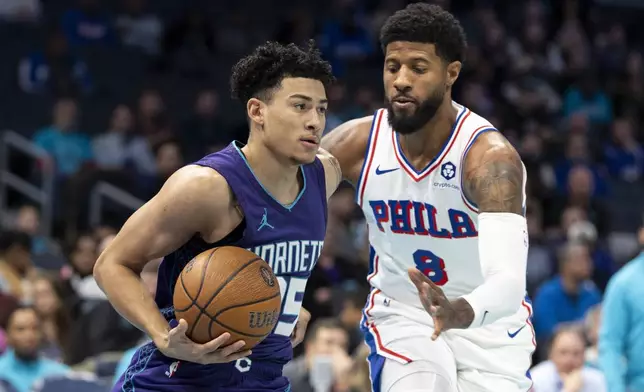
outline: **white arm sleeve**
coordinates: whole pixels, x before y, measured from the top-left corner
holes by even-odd
[[[478,239],[479,255],[484,283],[463,297],[474,310],[474,319],[469,328],[477,328],[491,323],[501,318],[512,315],[517,312],[525,295],[526,289],[526,269],[529,244],[528,243],[527,222],[525,217],[512,213],[481,213],[478,218]]]

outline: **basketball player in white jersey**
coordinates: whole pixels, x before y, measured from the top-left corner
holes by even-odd
[[[383,74],[387,108],[377,111],[375,115],[350,121],[333,130],[322,142],[322,146],[338,159],[345,179],[356,184],[358,201],[368,221],[372,264],[368,279],[373,288],[364,311],[363,328],[371,353],[369,358],[374,392],[525,392],[531,388],[528,370],[535,346],[531,318],[531,306],[525,296],[525,276],[528,245],[527,227],[524,213],[526,172],[517,152],[497,129],[485,119],[451,100],[451,88],[459,76],[466,48],[464,32],[456,19],[438,6],[416,3],[392,15],[383,26],[380,37],[385,55]]]

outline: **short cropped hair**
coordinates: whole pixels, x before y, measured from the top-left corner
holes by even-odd
[[[0,253],[3,253],[7,251],[11,248],[17,246],[25,250],[30,250],[32,245],[32,241],[30,236],[23,232],[10,230],[8,231],[0,232]]]
[[[313,40],[310,40],[307,49],[300,48],[293,43],[286,45],[275,42],[268,42],[258,47],[249,55],[243,58],[233,66],[230,82],[232,97],[245,103],[251,98],[255,98],[270,102],[274,90],[279,87],[283,79],[290,77],[297,78],[306,78],[318,80],[324,84],[325,88],[335,82],[330,63],[323,59]]]
[[[339,320],[335,318],[323,318],[315,321],[310,327],[307,331],[305,342],[309,343],[316,340],[321,329],[325,329],[338,330],[344,330],[343,326]]]
[[[556,327],[552,335],[549,339],[547,345],[549,354],[551,352],[558,337],[565,334],[569,333],[574,335],[578,337],[583,344],[586,344],[586,337],[584,331],[583,325],[576,323],[562,323]]]
[[[396,12],[387,19],[381,29],[380,38],[383,52],[390,43],[398,41],[404,41],[434,44],[438,56],[448,63],[455,61],[464,62],[467,48],[466,36],[460,22],[450,13],[439,6],[422,3],[415,3],[409,5],[405,8]]]

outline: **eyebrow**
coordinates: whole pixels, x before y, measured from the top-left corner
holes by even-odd
[[[294,94],[289,97],[290,98],[296,98],[304,100],[308,102],[312,102],[314,100],[310,97],[302,94]],[[328,99],[321,99],[320,102],[321,103],[323,104],[328,103]]]
[[[433,60],[424,57],[416,56],[408,59],[409,61],[419,63],[417,62],[431,63],[432,61]],[[401,62],[401,60],[397,57],[391,57],[385,59],[385,62]]]

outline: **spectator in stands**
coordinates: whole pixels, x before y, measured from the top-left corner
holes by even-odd
[[[68,364],[76,365],[94,356],[107,352],[121,352],[130,348],[141,340],[142,333],[119,315],[105,298],[96,283],[91,272],[98,255],[109,243],[113,238],[114,234],[107,234],[101,241],[97,248],[98,235],[85,234],[78,238],[75,249],[72,253],[72,260],[76,271],[72,278],[72,284],[80,298],[79,305],[76,310],[70,334],[73,338],[70,342]]]
[[[534,299],[534,324],[538,342],[546,342],[552,335],[559,324],[582,321],[587,311],[601,301],[601,295],[590,278],[592,274],[592,263],[588,248],[585,244],[568,242],[561,250],[559,257],[559,275],[542,285]]]
[[[193,77],[202,77],[208,75],[210,62],[217,49],[215,32],[217,31],[203,9],[195,6],[189,8],[181,18],[170,24],[163,38],[163,49],[164,55],[171,69],[183,75]]]
[[[590,222],[586,220],[582,220],[571,224],[566,232],[568,242],[577,242],[584,243],[588,248],[591,254],[591,258],[593,262],[593,269],[592,280],[603,293],[609,279],[616,270],[613,259],[609,252],[604,249],[603,244],[599,242],[597,231],[594,225]]]
[[[67,350],[71,320],[70,314],[63,302],[64,295],[62,286],[53,276],[43,273],[33,281],[34,291],[34,309],[37,313],[42,323],[43,340],[42,353],[44,357],[61,362],[65,362],[65,351]]]
[[[363,311],[367,298],[367,292],[360,287],[353,290],[343,290],[341,293],[341,305],[338,317],[349,337],[348,351],[353,352],[364,342],[364,336],[360,327],[361,320],[363,316]]]
[[[540,205],[536,200],[527,202],[526,215],[530,245],[528,254],[527,271],[527,282],[528,292],[532,295],[543,282],[553,275],[554,265],[552,252],[548,246],[545,236],[543,225],[542,210]]]
[[[27,234],[15,231],[7,231],[0,233],[0,291],[9,294],[13,296],[22,302],[27,302],[30,300],[31,292],[30,284],[27,279],[29,275],[33,272],[33,265],[31,259],[31,240]]]
[[[24,92],[32,94],[48,94],[57,95],[81,93],[90,93],[93,88],[93,82],[86,63],[69,50],[65,36],[61,31],[57,30],[48,33],[45,50],[36,50],[20,61],[18,68],[18,83]]]
[[[346,72],[346,66],[351,63],[365,59],[375,52],[376,47],[367,30],[363,23],[362,12],[359,11],[357,2],[335,1],[333,9],[335,14],[333,18],[328,19],[323,25],[319,41],[320,47],[326,57],[332,64],[335,73],[340,75]]]
[[[143,193],[146,200],[154,196],[161,188],[167,179],[177,170],[184,165],[183,155],[179,143],[172,140],[168,140],[158,145],[155,150],[156,160],[156,167],[157,171],[153,177],[149,177],[144,183],[142,183],[145,188]]]
[[[585,114],[593,125],[605,125],[611,122],[613,117],[613,113],[612,102],[610,98],[599,86],[597,74],[591,70],[587,70],[584,74],[580,75],[578,82],[573,86],[567,90],[564,96],[564,105],[563,110],[565,117],[580,112]]]
[[[607,379],[610,392],[624,392],[628,391],[637,392],[644,391],[644,309],[642,305],[642,300],[644,293],[644,251],[613,276],[608,285],[604,299],[599,339],[599,364]],[[639,232],[640,246],[644,246],[644,227]]]
[[[96,240],[92,234],[88,233],[84,233],[79,236],[75,242],[69,254],[70,263],[74,273],[70,280],[72,286],[79,297],[84,300],[106,300],[105,296],[98,286],[93,276],[93,267],[98,257],[97,250],[98,245]]]
[[[370,351],[369,347],[364,343],[357,347],[353,354],[353,368],[351,372],[351,376],[349,378],[350,392],[363,392],[372,390],[372,384],[370,376],[370,365],[368,358]]]
[[[594,195],[594,191],[596,183],[592,172],[586,167],[582,165],[571,167],[567,177],[567,195],[558,199],[550,212],[551,216],[551,221],[558,221],[562,215],[564,210],[569,207],[576,207],[582,209],[585,213],[586,217],[595,225],[600,236],[606,235],[609,229],[607,212],[604,203]]]
[[[146,53],[150,55],[155,55],[159,53],[160,39],[163,32],[163,24],[159,17],[154,14],[147,11],[147,7],[146,0],[123,0],[123,12],[116,18],[116,26],[121,38],[122,43],[128,46],[140,48]]]
[[[138,101],[138,106],[136,116],[137,127],[142,135],[147,138],[148,142],[153,148],[172,137],[172,133],[167,119],[165,113],[165,104],[160,94],[156,89],[149,88],[143,90],[140,95]]]
[[[328,226],[330,231],[329,236],[333,239],[332,244],[334,254],[343,259],[348,260],[354,260],[358,247],[358,241],[357,236],[360,232],[360,227],[364,225],[364,219],[355,219],[361,216],[356,214],[355,193],[352,187],[347,184],[342,184],[335,193],[329,200],[328,206],[329,214],[329,221]]]
[[[90,138],[85,134],[76,130],[78,114],[78,109],[77,102],[71,98],[61,98],[55,103],[53,111],[53,124],[40,130],[33,136],[34,143],[49,153],[55,164],[57,174],[63,178],[68,178],[78,172],[82,167],[93,159],[93,152]]]
[[[604,157],[606,166],[610,175],[614,178],[618,178],[623,181],[630,182],[634,182],[640,179],[644,170],[644,150],[635,137],[630,119],[620,118],[613,122],[611,130],[613,140],[604,147]]]
[[[41,15],[41,4],[39,0],[4,0],[0,2],[0,21],[13,23],[30,22],[34,22],[38,20]]]
[[[32,242],[31,252],[35,255],[50,254],[59,254],[61,250],[59,245],[49,237],[45,236],[41,233],[41,218],[39,209],[32,204],[25,204],[20,207],[17,212],[14,224],[14,229],[30,235]]]
[[[112,21],[110,17],[101,7],[100,0],[78,0],[78,7],[69,10],[63,15],[62,26],[64,32],[71,46],[75,47],[94,46],[100,45],[109,46],[117,44],[118,38]]]
[[[6,293],[0,292],[0,355],[6,350],[7,346],[7,341],[6,330],[9,319],[11,315],[16,309],[20,307],[19,301],[14,297]]]
[[[194,107],[193,112],[183,125],[180,137],[181,147],[186,153],[186,157],[189,162],[193,162],[199,159],[208,153],[220,150],[230,143],[231,140],[236,138],[233,132],[229,130],[223,119],[219,109],[219,96],[214,89],[204,89],[198,93]],[[246,137],[242,138],[244,142]]]
[[[600,370],[584,366],[585,340],[582,330],[575,326],[561,326],[554,333],[549,349],[549,359],[532,368],[530,373],[534,383],[533,388],[534,392],[607,392],[606,381]]]
[[[644,66],[643,57],[641,51],[637,49],[632,49],[627,59],[623,70],[618,79],[617,99],[623,102],[625,111],[631,113],[636,113],[644,107]]]
[[[156,172],[154,157],[148,141],[143,137],[134,133],[134,117],[132,111],[128,106],[120,104],[113,110],[108,131],[96,137],[93,142],[93,149],[95,152],[95,160],[98,167],[103,170],[111,171],[132,168],[138,173],[145,175],[150,175]]]
[[[318,319],[309,328],[305,342],[305,350],[304,355],[288,363],[284,368],[284,374],[290,381],[292,390],[300,392],[327,391],[335,390],[334,385],[341,384],[345,388],[352,365],[351,357],[347,354],[348,342],[347,333],[336,319]]]
[[[20,392],[29,392],[36,381],[41,378],[52,375],[68,373],[70,369],[60,363],[42,357],[39,350],[43,335],[41,321],[33,308],[25,307],[15,310],[10,316],[7,329],[10,350],[0,356],[0,375],[6,379]]]
[[[584,322],[584,331],[588,345],[585,354],[585,362],[587,366],[599,369],[599,353],[598,348],[599,332],[601,317],[601,305],[597,305],[587,312]]]
[[[603,175],[603,169],[594,162],[588,143],[588,138],[587,134],[578,133],[569,135],[566,143],[565,155],[554,168],[555,172],[558,190],[560,193],[578,197],[571,186],[573,171],[580,171],[579,168],[583,168],[587,170],[591,176],[591,182],[587,185],[588,189],[583,190],[588,194],[586,198],[595,198],[606,195],[606,185]],[[580,181],[577,178],[573,181]]]

